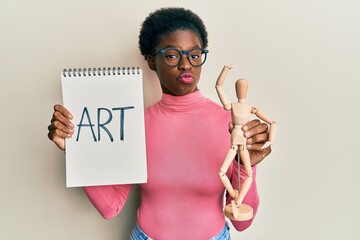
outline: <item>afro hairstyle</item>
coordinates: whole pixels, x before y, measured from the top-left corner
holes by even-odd
[[[160,42],[160,38],[164,35],[169,34],[177,30],[190,30],[199,36],[202,45],[201,48],[206,48],[208,44],[208,36],[205,25],[199,16],[190,10],[182,8],[174,7],[169,8],[162,8],[155,11],[149,14],[142,24],[139,36],[139,46],[141,54],[147,59],[147,56],[152,54],[155,50],[156,45]]]

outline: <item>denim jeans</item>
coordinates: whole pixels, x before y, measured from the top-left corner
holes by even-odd
[[[133,230],[130,235],[130,239],[133,240],[153,240],[147,236],[139,227],[137,224],[136,224]],[[224,227],[222,231],[216,236],[208,240],[231,240],[228,223],[226,222]]]

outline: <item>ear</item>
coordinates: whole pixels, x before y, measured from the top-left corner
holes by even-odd
[[[147,57],[147,61],[148,65],[151,70],[155,71],[157,70],[156,67],[155,60],[154,56],[148,55]]]

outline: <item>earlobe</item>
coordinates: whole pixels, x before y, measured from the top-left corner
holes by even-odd
[[[153,56],[149,55],[147,57],[147,61],[148,65],[151,70],[155,71],[157,70],[156,67],[155,60]]]

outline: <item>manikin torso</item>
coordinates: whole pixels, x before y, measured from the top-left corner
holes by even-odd
[[[232,123],[235,125],[243,125],[247,123],[250,115],[251,113],[251,107],[249,104],[242,102],[235,102],[230,105],[232,105],[231,109],[232,119]]]
[[[247,123],[251,112],[251,107],[249,104],[241,102],[235,102],[231,104],[231,110],[233,129],[231,132],[231,143],[234,145],[245,145],[246,143],[246,138],[244,137],[242,129],[243,125]]]

